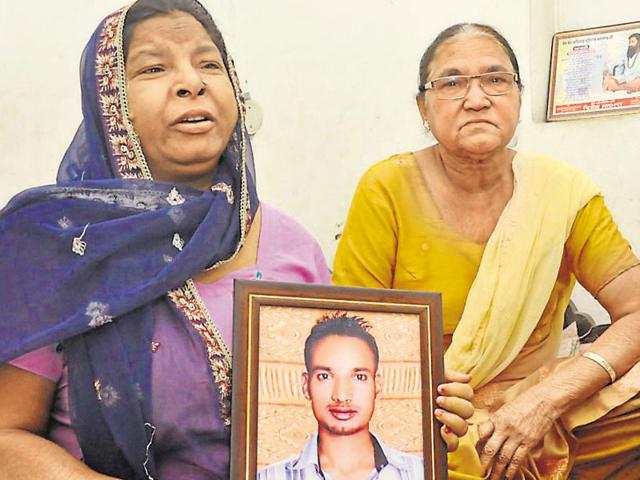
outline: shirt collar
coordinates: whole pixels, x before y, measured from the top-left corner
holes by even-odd
[[[402,452],[389,447],[379,440],[374,434],[370,433],[373,442],[375,467],[378,472],[388,465],[391,465],[399,470],[405,470],[409,467],[405,463]],[[290,468],[293,470],[303,470],[310,466],[314,468],[317,473],[321,474],[318,455],[318,433],[316,432],[307,442],[299,457],[292,463]]]
[[[303,470],[308,467],[311,466],[315,467],[317,471],[320,471],[318,456],[318,433],[316,432],[307,442],[299,457],[292,463],[291,468],[293,470]]]
[[[379,473],[389,463],[384,451],[378,439],[372,434],[370,434],[372,440],[374,451],[374,456],[375,468]]]
[[[389,465],[401,471],[406,470],[410,470],[411,466],[407,464],[407,454],[399,450],[393,449],[380,440],[373,434],[371,434],[374,440],[374,452],[377,442],[382,457],[386,462],[382,464],[378,462],[378,458],[376,455],[376,468],[378,472],[388,465]]]

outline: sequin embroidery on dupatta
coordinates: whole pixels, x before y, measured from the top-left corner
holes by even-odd
[[[230,185],[227,184],[222,182],[220,182],[210,187],[212,191],[219,191],[225,193],[227,200],[228,204],[233,204],[234,200],[234,196],[233,191]]]
[[[231,388],[231,355],[200,296],[195,285],[192,280],[188,280],[184,286],[169,292],[168,296],[188,320],[201,337],[206,349],[208,362],[214,379],[218,387],[218,392],[221,418],[226,426],[230,426]]]
[[[104,131],[108,137],[112,157],[116,170],[121,178],[153,179],[144,157],[139,141],[127,116],[128,106],[126,99],[126,86],[124,55],[117,42],[122,38],[127,8],[123,8],[109,17],[105,22],[97,43],[95,64],[96,72],[96,79],[99,102]]]

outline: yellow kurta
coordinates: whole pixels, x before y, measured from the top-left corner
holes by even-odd
[[[334,267],[334,283],[341,285],[436,291],[442,292],[445,345],[449,343],[463,311],[469,290],[477,274],[485,246],[468,240],[456,232],[443,221],[431,197],[413,153],[394,156],[371,167],[359,183],[336,255]],[[510,365],[487,385],[476,392],[478,411],[491,411],[503,403],[505,390],[526,377],[539,375],[541,367],[554,368],[555,346],[549,339],[552,326],[562,321],[569,297],[576,279],[593,295],[618,275],[639,263],[626,240],[622,237],[601,196],[595,196],[578,212],[565,244],[564,253],[555,283],[541,318],[526,344]],[[550,473],[565,471],[575,455],[568,459],[566,436],[561,430],[552,458],[544,459],[544,453],[530,470],[534,478],[555,478]],[[450,467],[461,472],[467,472],[473,476],[451,474],[451,478],[479,478],[479,466],[472,447],[473,432],[455,455],[450,456]]]

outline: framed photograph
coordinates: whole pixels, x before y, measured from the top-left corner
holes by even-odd
[[[547,111],[547,120],[552,121],[640,112],[640,22],[630,23],[556,33],[553,38]]]
[[[231,454],[231,478],[251,480],[316,479],[339,463],[343,469],[351,463],[367,478],[374,468],[380,472],[387,469],[394,473],[404,470],[402,478],[427,480],[447,478],[446,446],[439,435],[440,424],[433,417],[437,385],[444,381],[442,341],[441,298],[440,293],[235,280]]]

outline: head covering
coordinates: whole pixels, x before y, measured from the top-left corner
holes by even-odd
[[[240,117],[206,192],[185,186],[154,182],[140,143],[128,118],[123,43],[123,32],[128,6],[103,19],[86,47],[81,60],[82,107],[84,119],[62,161],[56,185],[31,189],[16,195],[0,213],[0,265],[2,318],[0,322],[0,363],[40,347],[61,342],[69,369],[69,390],[72,422],[87,464],[98,471],[123,478],[153,478],[154,472],[151,414],[151,338],[153,331],[152,302],[166,302],[171,312],[186,319],[198,331],[205,345],[211,374],[219,390],[220,416],[228,423],[230,394],[230,357],[190,278],[196,273],[231,259],[242,245],[258,205],[249,140],[244,124],[244,103],[233,63],[223,47],[221,51],[235,94]],[[193,8],[216,28],[209,14],[194,0]]]

